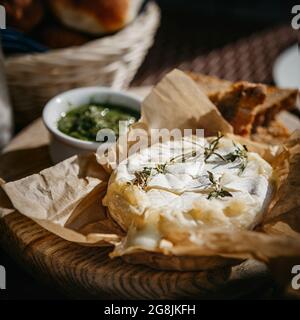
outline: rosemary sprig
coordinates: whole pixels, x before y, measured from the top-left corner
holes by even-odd
[[[248,161],[248,153],[247,155],[248,150],[245,144],[244,146],[243,144],[242,148],[235,144],[234,140],[233,142],[233,146],[234,144],[235,150],[232,152],[231,152],[224,156],[225,160],[229,162],[233,162],[237,160],[241,161],[240,162],[239,169],[239,174],[241,174],[245,169],[247,165]]]
[[[224,137],[221,132],[218,132],[217,137],[210,143],[208,147],[205,147],[204,152],[204,158],[206,163],[207,161],[213,154],[217,156],[223,160],[224,161],[226,161],[223,156],[216,152],[216,150],[218,146],[220,139]]]
[[[232,197],[232,194],[228,191],[223,188],[220,183],[220,178],[217,180],[215,180],[215,179],[212,172],[208,171],[207,170],[209,179],[210,180],[212,189],[213,189],[209,194],[207,198],[208,199],[222,197]]]

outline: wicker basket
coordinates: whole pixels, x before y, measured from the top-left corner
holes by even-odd
[[[15,121],[18,127],[22,127],[39,116],[44,105],[49,99],[60,92],[76,87],[100,85],[109,86],[118,89],[127,87],[136,73],[153,41],[155,33],[159,24],[160,16],[159,8],[154,2],[150,2],[136,19],[123,30],[113,35],[89,42],[82,46],[48,52],[40,54],[31,54],[7,58],[5,62],[6,74],[15,116]]]

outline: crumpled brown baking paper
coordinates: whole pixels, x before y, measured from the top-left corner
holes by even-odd
[[[152,92],[146,97],[143,103],[141,122],[146,124],[151,128],[165,128],[171,130],[177,128],[182,130],[186,128],[193,129],[200,128],[204,128],[207,136],[216,135],[218,131],[225,133],[232,133],[234,128],[222,117],[219,111],[202,91],[195,84],[193,80],[180,71],[176,69],[163,78],[159,84],[153,88]]]
[[[115,223],[109,218],[102,204],[102,199],[105,194],[108,177],[108,175],[98,163],[94,154],[75,156],[64,161],[37,174],[32,175],[16,181],[2,184],[2,188],[8,197],[4,195],[0,196],[0,216],[6,215],[16,210],[35,221],[43,227],[48,230],[67,240],[87,244],[92,244],[105,245],[114,243],[119,241],[122,233]],[[7,197],[11,200],[10,204]]]
[[[105,192],[111,169],[100,165],[99,160],[93,153],[89,155],[75,156],[39,173],[14,182],[2,183],[2,188],[6,195],[0,193],[0,215],[4,215],[16,210],[32,219],[46,229],[67,240],[90,245],[115,245],[117,251],[126,244],[126,234],[110,219],[101,202]],[[282,257],[300,257],[300,196],[300,135],[298,131],[284,146],[269,146],[253,142],[241,137],[234,136],[234,140],[238,140],[247,145],[249,149],[257,152],[272,165],[277,175],[278,187],[273,200],[259,227],[254,231],[241,230],[236,232],[219,229],[201,231],[198,235],[199,241],[197,245],[190,243],[188,239],[172,249],[172,254],[183,259],[201,257],[214,257],[241,259],[254,258],[267,262],[271,259]],[[224,120],[219,112],[194,82],[181,71],[175,70],[165,77],[152,91],[142,104],[142,118],[136,127],[153,128],[187,128],[192,129],[203,128],[208,135],[221,131],[230,135],[232,131],[231,125]],[[153,259],[152,253],[142,252],[141,263],[146,263]],[[156,266],[164,268],[164,262]],[[172,257],[168,256],[168,261],[172,261]]]

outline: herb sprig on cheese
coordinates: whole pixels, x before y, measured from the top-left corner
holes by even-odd
[[[245,169],[247,165],[248,159],[248,150],[246,145],[243,145],[242,148],[233,141],[232,142],[235,149],[231,152],[225,155],[221,155],[221,154],[217,152],[220,140],[224,137],[219,131],[218,134],[216,138],[210,143],[209,144],[207,148],[206,146],[204,152],[205,158],[205,162],[207,162],[209,158],[213,155],[215,155],[225,162],[234,162],[237,160],[240,162],[239,167],[239,174],[241,174]]]
[[[168,166],[180,163],[184,163],[188,161],[194,161],[198,155],[196,151],[193,150],[186,153],[182,153],[163,163],[159,163],[152,167],[148,167],[144,166],[142,170],[138,170],[134,172],[135,179],[128,183],[138,186],[142,189],[145,189],[148,185],[149,180],[156,175],[161,174],[166,174],[167,172]],[[225,136],[219,131],[217,137],[209,143],[207,147],[204,148],[204,162],[207,163],[209,158],[214,155],[221,159],[221,164],[226,164],[224,163],[239,161],[239,166],[238,164],[239,172],[239,176],[244,171],[247,165],[248,161],[248,150],[246,145],[239,146],[233,141],[234,150],[227,153],[223,155],[217,151],[219,146],[220,140]],[[232,197],[232,194],[221,187],[219,181],[220,179],[216,180],[212,172],[208,171],[209,179],[212,185],[209,188],[213,187],[214,190],[209,194],[208,199],[215,197],[224,197],[228,196]]]
[[[208,199],[215,197],[215,198],[220,197],[232,197],[232,195],[230,192],[223,188],[220,182],[221,179],[215,179],[215,178],[212,172],[208,171],[209,181],[210,179],[212,191],[209,194],[207,198]]]
[[[218,153],[216,151],[218,147],[220,139],[224,137],[221,132],[218,132],[218,134],[216,138],[211,142],[209,144],[207,148],[206,146],[204,150],[205,162],[213,155],[215,155],[217,156],[223,160],[225,161],[224,157]]]

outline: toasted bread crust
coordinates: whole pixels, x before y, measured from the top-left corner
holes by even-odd
[[[227,80],[218,78],[214,76],[205,75],[200,73],[195,73],[187,71],[186,74],[192,78],[210,98],[214,96],[214,95],[218,95],[221,92],[227,90],[231,87],[232,84],[233,83]]]
[[[298,93],[298,89],[282,89],[272,86],[268,86],[260,84],[255,84],[247,82],[241,82],[233,83],[227,80],[220,79],[215,77],[186,72],[199,86],[207,95],[212,102],[217,106],[226,120],[228,120],[233,127],[236,134],[247,136],[256,132],[258,128],[269,126],[279,112],[283,110],[289,110],[295,107]]]
[[[280,122],[276,120],[272,120],[267,127],[262,126],[258,126],[256,129],[255,133],[251,134],[251,139],[257,142],[274,145],[277,144],[281,144],[290,136],[289,132],[285,126]]]
[[[260,104],[264,102],[266,98],[266,89],[264,85],[257,84],[253,84],[246,82],[238,82],[238,83],[231,85],[229,89],[218,94],[213,96],[212,100],[221,112],[225,119],[231,123],[234,128],[235,133],[242,135],[248,135],[251,133],[252,125],[255,120],[255,107]]]

